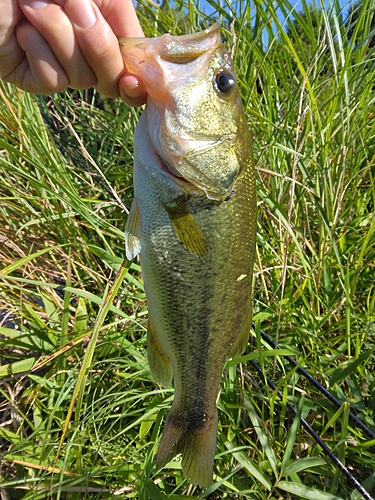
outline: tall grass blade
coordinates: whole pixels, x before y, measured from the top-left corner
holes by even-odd
[[[76,411],[77,421],[78,421],[82,404],[89,368],[90,368],[97,340],[101,329],[109,310],[128,271],[130,264],[128,261],[124,261],[124,262],[116,276],[112,285],[105,296],[103,304],[100,310],[92,332],[91,338],[84,357],[81,368],[78,374],[77,381],[75,385],[71,401],[67,413],[63,427],[59,445],[55,457],[55,464],[59,457],[64,440],[67,433],[74,408],[76,405]]]
[[[308,487],[298,483],[289,482],[283,481],[278,482],[278,487],[282,490],[297,496],[299,498],[311,500],[345,500],[341,497],[324,492],[318,490],[314,488]]]
[[[251,421],[254,429],[258,436],[259,440],[266,455],[270,463],[273,472],[275,476],[275,478],[278,477],[278,469],[277,460],[272,448],[271,444],[268,438],[262,428],[260,424],[259,419],[255,411],[255,409],[248,397],[245,394],[245,407],[247,411]]]

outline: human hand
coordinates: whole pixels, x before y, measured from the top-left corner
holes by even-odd
[[[129,104],[135,106],[143,104],[146,99],[145,85],[137,77],[126,72],[120,51],[117,37],[144,37],[131,0],[0,0],[0,78],[28,92],[38,94],[51,94],[67,88],[82,89],[93,87],[108,97],[120,97]]]

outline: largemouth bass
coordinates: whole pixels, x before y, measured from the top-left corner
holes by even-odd
[[[151,373],[156,381],[166,386],[174,380],[174,401],[166,420],[156,459],[156,467],[161,468],[181,452],[183,475],[193,483],[207,488],[212,482],[218,420],[216,401],[225,360],[242,352],[247,344],[251,318],[251,292],[256,230],[255,174],[252,160],[251,141],[230,57],[221,41],[219,24],[215,24],[202,32],[180,36],[165,35],[152,39],[121,39],[120,44],[127,70],[143,79],[148,93],[147,106],[136,127],[134,153],[134,198],[125,231],[127,259],[132,259],[139,253],[148,303],[148,357]]]

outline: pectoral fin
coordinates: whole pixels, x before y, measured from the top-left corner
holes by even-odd
[[[132,260],[139,254],[141,249],[140,238],[140,219],[138,205],[136,199],[134,199],[128,216],[126,225],[125,230],[125,242],[126,256],[128,260]]]
[[[172,369],[170,361],[161,346],[151,318],[149,317],[148,323],[147,340],[147,349],[148,361],[151,373],[155,381],[165,386],[171,385],[172,379]]]
[[[188,251],[198,256],[203,257],[207,256],[208,252],[208,245],[204,234],[198,223],[194,217],[189,211],[183,200],[178,199],[173,202],[168,204],[163,204],[168,214],[174,231],[178,239]]]

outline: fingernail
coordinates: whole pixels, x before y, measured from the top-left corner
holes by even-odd
[[[137,99],[143,96],[146,92],[145,86],[142,81],[135,76],[130,74],[128,74],[123,78],[122,82],[121,89],[129,98],[133,99]]]
[[[71,17],[73,22],[79,27],[84,29],[89,28],[95,24],[96,20],[95,11],[94,13],[93,6],[90,0],[79,0],[72,3],[69,13]]]
[[[142,96],[142,91],[139,87],[139,85],[136,85],[132,86],[127,86],[123,91],[126,96],[132,99],[137,99]]]
[[[40,0],[28,0],[24,3],[29,7],[33,9],[41,9],[45,7],[49,4],[48,1]]]

